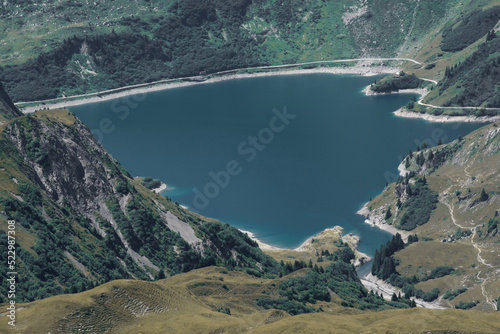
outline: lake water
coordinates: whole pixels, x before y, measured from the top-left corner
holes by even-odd
[[[433,123],[418,119],[395,118],[392,112],[407,103],[413,95],[405,94],[367,97],[360,91],[377,78],[326,74],[306,74],[240,79],[173,89],[70,108],[92,131],[108,150],[133,176],[150,176],[160,179],[171,187],[164,194],[192,210],[253,232],[264,242],[281,247],[295,248],[308,237],[335,225],[343,225],[345,233],[354,233],[361,236],[360,250],[370,254],[391,236],[364,223],[364,218],[354,214],[365,202],[382,191],[386,181],[393,182],[401,158],[424,141],[435,146],[440,139],[445,143],[467,134],[481,125],[458,123]]]

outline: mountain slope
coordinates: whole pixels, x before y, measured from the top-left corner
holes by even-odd
[[[158,275],[169,275],[209,265],[224,265],[241,270],[252,270],[256,274],[278,274],[278,264],[260,251],[256,243],[236,229],[224,224],[194,215],[146,188],[137,180],[133,179],[106,151],[91,134],[88,128],[67,110],[43,111],[14,119],[4,126],[0,136],[2,151],[0,159],[0,220],[2,248],[7,247],[7,220],[15,219],[19,275],[18,291],[22,301],[38,299],[65,292],[78,292],[113,279],[124,278],[152,279]],[[6,287],[1,287],[0,296],[6,297]],[[7,269],[0,274],[6,279]]]
[[[7,90],[15,102],[33,101],[81,94],[163,79],[183,77],[253,66],[274,65],[326,60],[368,57],[393,57],[421,47],[420,43],[431,31],[442,29],[449,19],[448,14],[466,8],[464,2],[449,0],[438,2],[427,0],[383,0],[367,1],[348,0],[329,2],[318,0],[310,1],[298,0],[283,2],[272,0],[239,1],[231,2],[220,0],[137,1],[131,4],[120,1],[98,3],[87,10],[83,10],[84,0],[62,3],[45,2],[15,6],[9,3],[3,4],[0,12],[6,32],[0,45],[6,45],[0,78],[6,83]],[[24,43],[19,42],[18,31],[21,26],[30,26],[23,36]]]
[[[404,277],[416,276],[415,288],[420,288],[426,291],[438,288],[442,305],[453,306],[461,302],[479,302],[474,308],[484,310],[494,310],[500,294],[500,251],[498,247],[500,241],[498,210],[500,203],[499,191],[500,179],[498,168],[500,161],[500,123],[495,123],[484,127],[463,138],[458,139],[449,144],[415,152],[405,158],[399,167],[401,176],[397,183],[389,185],[381,194],[366,205],[363,212],[371,221],[383,226],[388,224],[400,229],[404,235],[417,234],[419,241],[394,254],[396,261],[396,271]],[[440,267],[452,267],[454,273],[431,279],[423,279],[434,269]],[[464,289],[457,298],[443,299],[446,291],[455,291]],[[428,194],[427,199],[419,195],[424,190]],[[392,215],[387,214],[388,209]]]
[[[377,312],[345,308],[338,305],[339,299],[332,293],[332,303],[318,302],[315,307],[322,306],[322,312],[292,316],[283,311],[262,309],[256,305],[255,299],[276,294],[277,287],[286,279],[263,280],[240,272],[225,271],[220,268],[210,267],[192,271],[154,282],[123,280],[113,281],[81,294],[57,296],[19,306],[16,329],[8,331],[14,333],[67,333],[71,332],[88,333],[211,333],[319,333],[429,333],[497,333],[500,329],[500,312],[489,313],[455,310],[431,310],[418,308]],[[0,330],[7,330],[7,322],[0,322]]]

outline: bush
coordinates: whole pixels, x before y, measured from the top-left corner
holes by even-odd
[[[125,181],[121,179],[118,179],[116,187],[116,191],[121,194],[123,195],[127,195],[129,192],[128,183]]]
[[[449,290],[444,294],[443,298],[451,301],[459,295],[467,291],[467,288],[463,288],[452,291],[450,290]]]
[[[276,299],[262,298],[257,300],[257,305],[265,308],[266,309],[276,309],[283,310],[287,312],[291,315],[295,315],[307,313],[312,313],[316,311],[314,308],[306,306],[301,303],[295,301],[291,301],[286,299]]]
[[[424,291],[419,289],[415,290],[415,296],[418,298],[422,299],[427,302],[431,302],[435,300],[439,297],[439,292],[440,292],[438,288],[434,288],[432,291],[428,292],[424,292]]]
[[[459,303],[454,306],[456,310],[457,309],[460,309],[467,310],[472,308],[479,304],[479,301],[467,302],[460,301]]]
[[[432,270],[430,274],[425,277],[426,278],[421,280],[426,280],[438,278],[448,275],[452,274],[455,272],[454,268],[447,266],[440,266],[433,269]]]
[[[147,188],[151,190],[155,189],[160,187],[162,183],[161,181],[157,179],[153,179],[152,177],[146,177],[142,180],[141,184]]]

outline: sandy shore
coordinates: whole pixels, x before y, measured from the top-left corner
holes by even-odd
[[[257,238],[255,233],[248,231],[240,229],[239,228],[240,232],[247,234],[253,241],[254,241],[258,243],[260,249],[261,248],[263,250],[283,250],[283,248],[272,246],[263,242]]]
[[[485,116],[481,117],[473,116],[460,116],[438,115],[432,115],[425,113],[423,114],[409,111],[404,108],[400,108],[394,112],[394,115],[401,117],[412,118],[418,118],[433,122],[445,123],[448,122],[459,122],[482,123],[487,123],[500,121],[500,116]]]
[[[162,182],[160,186],[157,188],[152,189],[152,191],[158,193],[158,194],[167,189],[168,186],[164,183]]]
[[[308,69],[296,69],[286,68],[279,70],[269,71],[247,74],[227,74],[220,76],[210,77],[206,79],[202,77],[192,77],[188,79],[192,81],[181,81],[186,78],[167,80],[160,82],[130,86],[117,89],[65,98],[42,101],[16,103],[23,113],[31,113],[44,108],[53,109],[57,109],[86,104],[99,102],[126,97],[127,96],[195,85],[219,82],[229,80],[268,76],[285,75],[293,75],[317,73],[342,74],[348,74],[370,76],[381,74],[397,73],[399,68],[383,66],[370,66],[371,62],[361,62],[356,65],[348,67],[324,67]],[[36,103],[36,105],[24,107],[22,105]]]

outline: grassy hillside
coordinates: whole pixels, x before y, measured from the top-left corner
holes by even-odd
[[[369,219],[404,230],[406,235],[417,234],[419,240],[392,255],[396,265],[395,271],[403,277],[416,277],[413,283],[417,289],[428,291],[439,288],[439,301],[444,305],[453,307],[461,302],[471,302],[480,301],[474,309],[493,310],[497,308],[496,301],[500,295],[500,280],[497,272],[500,267],[500,257],[498,245],[500,239],[498,209],[500,207],[498,166],[500,162],[500,123],[495,123],[484,127],[447,145],[421,150],[405,158],[400,166],[401,176],[397,183],[389,185],[380,195],[367,204]],[[451,271],[441,278],[425,279],[437,267],[449,267]],[[451,292],[466,289],[454,299],[443,298],[447,292]],[[418,194],[425,189],[428,195],[423,197]],[[391,213],[390,217],[386,213],[390,207]]]
[[[316,333],[389,333],[426,332],[495,333],[499,331],[500,314],[470,311],[413,309],[375,312],[345,308],[339,305],[340,299],[335,293],[331,293],[332,302],[318,302],[312,306],[322,308],[321,312],[292,316],[280,310],[267,310],[257,306],[255,299],[277,295],[278,285],[289,278],[261,279],[246,274],[213,267],[207,267],[154,282],[126,280],[113,281],[80,294],[57,296],[19,306],[17,327],[11,333],[67,333],[71,332],[90,333],[157,333],[161,332],[206,333],[220,332],[229,333]],[[0,331],[7,331],[6,321],[0,323]]]

